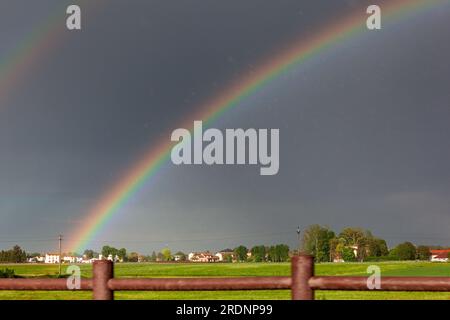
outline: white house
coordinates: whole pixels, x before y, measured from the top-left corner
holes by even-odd
[[[181,253],[179,254],[177,254],[173,255],[173,260],[178,262],[179,261],[183,261],[187,259],[188,258],[184,255],[186,254]]]
[[[225,250],[220,251],[215,254],[216,257],[218,257],[218,261],[222,262],[224,261],[228,261],[229,257],[231,257],[231,261],[235,261],[236,259],[236,257],[233,251],[234,250],[229,249],[225,249]]]
[[[57,253],[46,253],[44,263],[51,264],[55,264],[60,262],[60,255]]]
[[[63,260],[61,260],[65,263],[77,263],[77,257],[75,256],[63,256]]]
[[[122,262],[122,261],[118,255],[115,255],[114,258],[112,254],[109,254],[107,258],[107,260],[115,262]],[[139,258],[141,258],[140,256]]]
[[[208,251],[204,252],[193,252],[189,253],[188,258],[189,261],[194,262],[215,262],[219,260],[219,258]]]
[[[37,256],[29,258],[26,260],[30,263],[43,263],[45,261],[45,257],[40,256]]]

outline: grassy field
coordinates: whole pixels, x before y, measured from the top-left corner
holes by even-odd
[[[124,263],[115,265],[115,276],[120,278],[133,277],[201,277],[256,276],[288,276],[290,272],[290,263],[245,263],[223,264],[154,264],[150,263],[130,264]],[[382,276],[450,276],[450,264],[444,263],[416,262],[382,262],[378,263],[347,263],[339,264],[325,263],[316,265],[316,275],[344,275],[365,276],[367,267],[371,264],[376,264],[381,268]],[[276,291],[262,291],[170,292],[116,292],[116,299],[218,299],[222,300],[233,299],[290,299],[290,292],[286,290]],[[315,294],[317,299],[444,299],[450,299],[450,293],[428,292],[385,292],[319,291]],[[9,299],[91,299],[91,292],[0,291],[0,300]],[[15,265],[0,265],[0,269],[8,268],[14,269],[16,274],[22,277],[44,277],[55,276],[58,271],[58,265],[32,264],[19,264]],[[92,265],[81,265],[82,277],[91,277]]]

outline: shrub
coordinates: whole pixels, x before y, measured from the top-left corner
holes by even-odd
[[[0,278],[15,278],[15,271],[13,269],[9,269],[7,268],[5,269],[0,269]]]

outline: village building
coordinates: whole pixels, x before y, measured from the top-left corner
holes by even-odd
[[[224,249],[224,250],[217,252],[215,255],[218,259],[219,262],[236,261],[236,256],[233,250],[229,249]]]
[[[439,250],[430,250],[431,255],[430,257],[430,261],[435,262],[448,262],[449,260],[450,249],[441,249]]]
[[[189,253],[188,258],[189,261],[194,262],[215,262],[219,261],[219,258],[208,251],[204,252],[193,252]]]
[[[60,263],[60,255],[57,253],[46,253],[44,263],[49,264],[55,264]]]
[[[78,257],[74,256],[63,256],[62,262],[65,263],[71,263],[69,264],[77,263],[78,259]]]

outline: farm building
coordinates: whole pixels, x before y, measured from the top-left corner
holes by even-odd
[[[448,262],[449,259],[448,258],[450,253],[450,249],[442,249],[440,250],[430,250],[431,254],[431,256],[430,260],[433,262]]]

